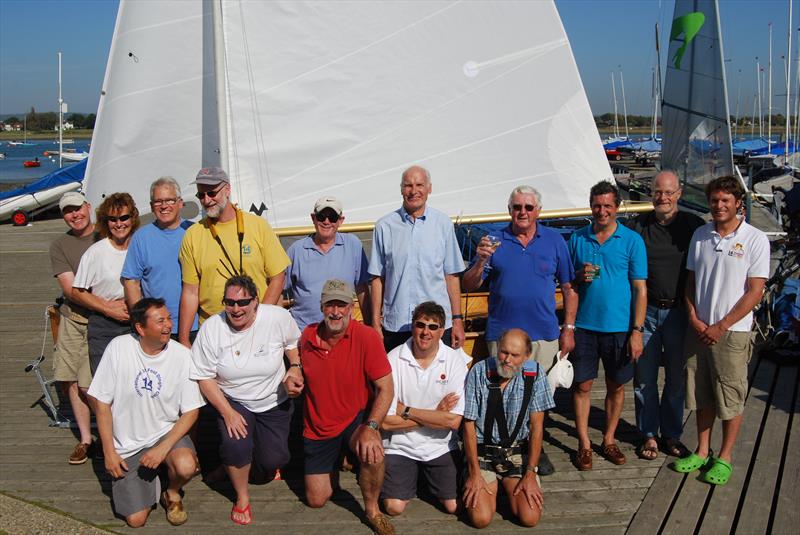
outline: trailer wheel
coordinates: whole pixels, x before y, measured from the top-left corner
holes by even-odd
[[[620,161],[622,158],[620,154],[616,154],[614,157],[615,162],[616,161]]]
[[[14,226],[25,226],[29,223],[30,219],[28,213],[22,210],[16,210],[12,216],[12,222]]]

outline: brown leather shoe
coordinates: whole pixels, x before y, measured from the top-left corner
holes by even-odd
[[[593,453],[591,447],[586,449],[582,448],[579,448],[576,458],[576,464],[577,468],[581,471],[585,471],[592,470],[593,461],[592,457]]]
[[[174,526],[180,526],[188,520],[188,514],[185,510],[181,499],[174,501],[170,500],[167,491],[163,491],[161,497],[160,502],[166,511],[166,517],[169,523]]]
[[[86,462],[88,458],[88,453],[92,445],[79,442],[74,448],[68,459],[68,463],[72,465],[78,465],[82,464]]]
[[[612,463],[616,465],[622,465],[626,463],[626,458],[619,448],[615,442],[614,444],[602,445],[602,456],[607,460]]]
[[[379,513],[372,517],[367,517],[367,521],[374,532],[378,535],[395,535],[395,529],[393,525],[386,516],[381,513]]]

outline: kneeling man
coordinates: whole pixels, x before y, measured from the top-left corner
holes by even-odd
[[[536,472],[542,444],[544,411],[554,407],[553,396],[544,372],[534,360],[529,360],[533,347],[530,337],[521,329],[511,329],[502,334],[498,342],[498,354],[475,364],[468,374],[466,383],[463,438],[467,469],[465,479],[463,498],[471,524],[479,529],[489,525],[495,512],[499,478],[508,496],[512,512],[525,527],[534,527],[540,519],[543,501],[539,478]]]
[[[87,393],[96,400],[96,418],[105,458],[105,467],[112,477],[112,495],[116,512],[124,517],[130,527],[140,527],[144,525],[154,504],[159,500],[167,512],[167,520],[174,525],[184,524],[188,517],[181,500],[180,489],[198,472],[198,461],[194,447],[187,433],[198,418],[199,408],[205,404],[197,383],[189,379],[191,351],[170,339],[173,323],[163,299],[146,298],[139,301],[129,313],[137,335],[127,334],[113,339],[106,349]],[[169,478],[169,487],[161,494],[158,470],[162,464],[166,465]]]
[[[466,362],[461,353],[440,342],[444,332],[445,314],[443,307],[429,300],[417,306],[412,315],[412,338],[391,351],[388,356],[392,369],[395,396],[381,428],[389,433],[384,440],[385,460],[385,476],[382,495],[385,510],[391,515],[402,514],[410,500],[416,495],[418,472],[422,471],[431,491],[439,500],[448,513],[455,514],[457,505],[457,468],[460,456],[457,432],[460,426],[464,409],[464,384],[467,372]]]

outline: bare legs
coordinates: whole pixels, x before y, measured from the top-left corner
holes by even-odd
[[[79,388],[77,381],[62,381],[61,386],[62,392],[68,397],[79,432],[80,436],[80,442],[86,444],[91,444],[92,440],[90,421],[91,414],[88,400],[86,396],[87,389]]]
[[[708,457],[710,450],[710,445],[713,425],[716,417],[716,411],[714,407],[706,407],[708,408],[697,409],[696,414],[698,437],[698,446],[696,453],[701,457]],[[740,414],[728,420],[722,420],[722,434],[723,434],[721,447],[718,457],[730,463],[732,459],[732,451],[742,423],[743,415]]]

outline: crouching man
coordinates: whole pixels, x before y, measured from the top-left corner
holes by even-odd
[[[542,444],[544,411],[554,407],[553,396],[544,372],[534,360],[529,360],[532,350],[531,338],[521,329],[511,329],[502,334],[498,342],[498,355],[476,363],[469,372],[466,383],[463,438],[466,462],[466,469],[463,498],[471,524],[479,529],[489,525],[495,513],[499,479],[508,496],[512,512],[524,526],[533,527],[539,522],[543,501],[539,478],[536,472]]]
[[[166,510],[168,521],[173,525],[183,524],[188,517],[181,500],[180,490],[198,471],[198,462],[194,446],[187,434],[198,417],[198,409],[205,404],[197,383],[189,379],[191,351],[170,339],[173,323],[163,299],[144,298],[131,309],[130,315],[136,334],[127,334],[113,339],[106,349],[87,393],[96,400],[96,417],[105,457],[105,467],[112,477],[112,494],[115,510],[132,527],[140,527],[145,524],[152,508],[159,500]],[[169,480],[169,487],[162,493],[158,473],[161,464],[166,464]]]

